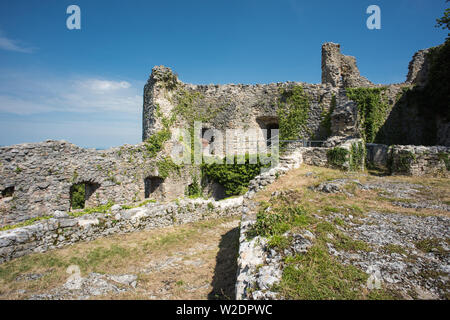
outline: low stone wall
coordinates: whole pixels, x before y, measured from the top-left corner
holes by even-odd
[[[88,214],[75,218],[64,212],[58,211],[54,213],[54,218],[43,220],[32,225],[0,232],[0,263],[35,252],[44,252],[51,249],[60,248],[81,241],[90,241],[97,238],[113,234],[124,233],[140,230],[157,228],[197,221],[204,219],[240,214],[242,209],[243,197],[239,197],[220,201],[198,199],[192,200],[181,200],[177,203],[163,204],[148,204],[147,206],[124,210],[118,205],[113,206],[110,213],[105,214],[99,213]]]
[[[450,147],[438,146],[424,147],[426,146],[410,146],[396,145],[390,146],[379,144],[367,144],[367,159],[369,166],[381,169],[388,170],[393,175],[409,175],[416,176],[440,174],[446,174],[450,168]]]
[[[318,147],[313,147],[311,148],[303,148],[301,149],[303,161],[306,164],[315,166],[319,166],[323,167],[327,165],[327,151],[331,149],[332,148]]]
[[[416,176],[420,176],[430,174],[438,174],[447,173],[450,169],[450,147],[436,146],[429,147],[419,146],[406,146],[396,145],[390,147],[390,151],[388,153],[388,161],[390,164],[390,170],[392,175],[403,174]]]
[[[158,164],[164,160],[161,154],[155,157],[148,155],[145,144],[129,145],[103,150],[85,149],[64,141],[55,141],[50,140],[40,143],[27,143],[0,148],[0,226],[17,223],[35,217],[49,215],[56,210],[69,211],[71,206],[70,199],[71,186],[78,183],[87,183],[90,187],[86,196],[86,207],[94,207],[106,202],[125,203],[141,201],[148,197],[158,200],[172,200],[183,195],[186,187],[192,180],[189,166],[184,167],[174,174],[170,174],[156,190],[145,190],[150,189],[145,182],[148,177],[162,177]]]
[[[237,275],[235,287],[235,294],[236,300],[260,300],[275,299],[279,298],[276,293],[270,291],[270,288],[281,279],[282,273],[280,266],[280,262],[278,258],[271,250],[267,248],[267,239],[259,236],[249,239],[247,237],[247,233],[255,222],[257,218],[251,212],[250,207],[244,207],[244,211],[241,223],[240,229],[238,265]]]

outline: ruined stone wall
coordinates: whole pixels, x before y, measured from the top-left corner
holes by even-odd
[[[391,146],[388,155],[388,162],[390,165],[391,174],[395,175],[399,174],[406,175],[420,176],[425,175],[448,175],[450,168],[450,148],[439,146],[428,147],[422,146],[399,146]]]
[[[322,83],[328,83],[335,87],[342,87],[346,88],[351,87],[363,87],[372,86],[373,84],[363,76],[361,76],[356,64],[356,59],[355,57],[343,55],[340,51],[340,44],[330,43],[323,44],[322,49]]]
[[[143,134],[144,141],[163,127],[161,118],[155,114],[158,107],[165,118],[171,117],[184,94],[190,97],[198,97],[192,101],[192,117],[203,121],[203,128],[213,128],[221,131],[225,140],[227,129],[255,130],[258,143],[265,143],[261,129],[268,129],[273,125],[279,124],[278,108],[282,89],[289,89],[298,85],[302,86],[310,101],[307,125],[299,134],[299,138],[325,140],[328,134],[321,124],[330,106],[332,96],[337,90],[328,84],[310,84],[299,82],[294,82],[248,85],[238,84],[214,85],[197,85],[181,83],[169,68],[159,66],[153,68],[151,76],[144,89]],[[182,129],[188,127],[186,119],[179,116],[175,126]],[[238,141],[239,135],[231,138],[235,143],[235,149],[239,152],[242,148]],[[174,79],[175,86],[167,84],[167,79]]]
[[[51,214],[56,210],[70,211],[70,190],[73,185],[79,183],[87,183],[92,187],[86,200],[86,207],[92,207],[111,201],[115,203],[129,203],[145,199],[145,185],[144,180],[149,177],[160,176],[158,163],[161,159],[161,155],[151,158],[147,155],[145,145],[126,145],[106,150],[85,149],[64,141],[47,141],[40,143],[30,143],[10,146],[0,148],[0,225],[15,223],[35,217]],[[162,184],[150,197],[159,200],[170,200],[184,195],[185,187],[192,181],[191,174],[192,168],[184,167],[168,176]]]
[[[32,225],[0,232],[0,263],[35,252],[44,252],[51,249],[60,248],[81,241],[90,241],[103,236],[181,224],[206,219],[239,214],[242,206],[243,198],[239,197],[217,202],[209,200],[182,200],[177,203],[161,204],[148,204],[147,206],[124,210],[120,205],[113,206],[108,214],[97,213],[87,214],[77,218],[72,217],[63,212],[55,212],[55,217],[48,220],[43,220]]]
[[[369,166],[387,171],[394,175],[410,175],[414,176],[431,175],[448,175],[450,171],[450,147],[434,146],[430,147],[407,145],[397,145],[389,146],[381,144],[366,144],[367,154],[367,162]]]

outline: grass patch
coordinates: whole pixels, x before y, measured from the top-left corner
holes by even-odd
[[[101,205],[96,207],[88,208],[82,211],[69,212],[68,214],[71,216],[76,217],[82,216],[86,214],[99,213],[109,213],[111,208],[114,204],[112,201],[108,201],[108,203],[104,205]]]
[[[28,226],[33,224],[38,221],[45,220],[47,220],[53,217],[54,216],[48,215],[50,216],[45,216],[32,218],[20,223],[12,225],[7,225],[0,228],[0,231],[4,231],[22,227]]]
[[[391,244],[389,244],[382,247],[382,250],[388,254],[394,253],[403,254],[407,254],[407,253],[406,249],[399,245]]]
[[[146,205],[150,203],[156,203],[156,200],[152,199],[148,199],[148,200],[143,201],[140,203],[136,205],[122,205],[121,208],[124,209],[131,209],[141,207]]]
[[[443,241],[447,241],[448,243],[448,240],[444,240],[436,238],[427,238],[429,239],[425,239],[418,241],[414,243],[417,248],[422,251],[426,253],[433,253],[444,254],[445,250],[444,249],[440,243]]]
[[[351,265],[345,266],[336,261],[329,255],[327,250],[323,244],[317,244],[310,248],[309,251],[305,254],[286,259],[286,265],[283,271],[282,279],[279,285],[274,287],[280,294],[287,299],[300,299],[313,300],[336,299],[355,299],[362,298],[359,288],[367,279],[368,275],[359,269]]]

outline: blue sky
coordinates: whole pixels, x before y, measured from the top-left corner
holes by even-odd
[[[321,44],[329,41],[341,43],[342,53],[356,57],[361,74],[376,83],[396,83],[405,81],[408,63],[415,51],[442,43],[448,32],[434,27],[436,18],[441,17],[447,5],[444,0],[399,0],[381,1],[349,0],[335,1],[323,0],[307,1],[285,0],[270,1],[258,0],[216,0],[152,1],[50,0],[42,1],[6,0],[0,2],[0,145],[42,141],[46,139],[66,140],[81,146],[102,148],[141,142],[141,132],[143,87],[154,65],[165,65],[171,67],[185,83],[265,83],[287,81],[301,81],[320,84]],[[76,3],[81,9],[81,30],[68,30],[66,26],[66,7]],[[381,30],[369,30],[366,26],[366,7],[376,3],[381,9]]]

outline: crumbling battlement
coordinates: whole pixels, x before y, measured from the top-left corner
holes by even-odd
[[[334,87],[366,87],[373,86],[373,83],[361,76],[356,64],[356,58],[354,57],[341,54],[339,44],[331,43],[325,43],[322,47],[322,84],[330,84]]]

